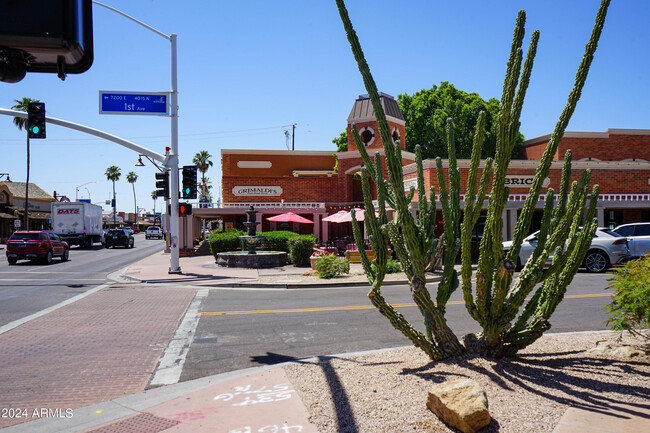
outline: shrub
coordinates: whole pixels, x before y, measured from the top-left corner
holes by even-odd
[[[310,261],[309,257],[311,256],[315,242],[315,237],[312,235],[301,235],[290,240],[290,251],[289,258],[294,265],[300,267],[310,267]]]
[[[401,264],[397,261],[392,259],[388,259],[386,263],[386,268],[385,272],[386,274],[390,274],[402,272]],[[376,272],[376,265],[373,261],[372,266],[374,271]]]
[[[211,253],[216,257],[217,253],[228,251],[235,251],[241,249],[240,239],[237,237],[245,235],[245,232],[236,230],[229,232],[221,233],[213,232],[208,239]]]
[[[349,259],[340,258],[333,254],[325,254],[316,261],[315,267],[318,272],[318,276],[321,278],[332,278],[342,274],[343,273],[349,273]]]
[[[290,231],[272,231],[268,232],[257,233],[260,235],[263,235],[265,238],[268,246],[270,250],[277,251],[283,251],[290,254],[290,240],[299,236],[298,234]]]
[[[609,287],[615,290],[613,301],[603,309],[611,316],[606,322],[612,330],[625,331],[650,339],[650,335],[645,336],[638,330],[650,327],[650,256],[645,256],[644,258],[630,262],[623,267],[615,270],[616,274],[610,281],[612,281]]]

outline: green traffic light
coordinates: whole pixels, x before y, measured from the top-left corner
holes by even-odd
[[[38,134],[40,130],[38,126],[33,126],[31,130],[33,134]]]

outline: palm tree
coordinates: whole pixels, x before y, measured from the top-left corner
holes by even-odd
[[[135,222],[133,222],[137,225],[138,216],[138,212],[136,196],[135,189],[135,182],[137,181],[138,177],[138,176],[135,172],[131,171],[126,176],[126,180],[131,184],[132,184],[134,199],[135,213]]]
[[[113,221],[114,227],[116,224],[116,211],[115,188],[115,182],[119,180],[121,173],[120,168],[114,165],[108,167],[105,173],[107,180],[112,181],[113,185]]]
[[[197,166],[197,168],[201,173],[202,177],[201,182],[201,191],[200,202],[206,202],[207,194],[206,181],[205,174],[209,167],[213,166],[213,162],[209,159],[213,156],[207,151],[204,150],[197,153],[196,154],[193,159],[193,163]]]
[[[203,187],[202,197],[202,201],[207,202],[212,202],[212,197],[211,193],[212,185],[210,180],[208,177],[204,177],[202,181]]]
[[[156,201],[158,197],[157,192],[157,190],[153,190],[151,194],[151,198],[153,199],[154,203],[153,211],[154,215],[154,219],[156,214],[155,210],[156,206]]]
[[[27,132],[27,170],[26,175],[25,196],[24,219],[23,223],[25,230],[29,230],[28,223],[28,210],[29,190],[30,168],[30,146],[29,131],[27,131],[27,119],[20,117],[14,117],[13,122],[22,132],[24,128]],[[30,103],[37,103],[41,101],[25,97],[20,100],[15,100],[16,104],[11,109],[26,112],[27,112],[29,102]]]

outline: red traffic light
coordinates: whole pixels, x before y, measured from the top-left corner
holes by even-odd
[[[192,205],[188,203],[179,203],[179,216],[191,215],[192,213]]]

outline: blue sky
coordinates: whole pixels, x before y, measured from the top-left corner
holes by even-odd
[[[216,189],[220,187],[220,149],[286,149],[284,130],[296,123],[295,146],[297,150],[335,150],[331,140],[344,130],[354,99],[366,92],[349,48],[334,0],[222,1],[104,0],[108,4],[167,34],[178,34],[180,164],[190,164],[194,153],[207,149],[213,156],[214,165],[207,174]],[[500,97],[504,72],[517,11],[527,10],[526,44],[535,28],[542,34],[523,114],[521,130],[527,139],[551,133],[565,103],[594,21],[599,0],[511,0],[419,1],[349,0],[347,7],[379,89],[387,94],[413,93],[448,80],[464,91],[479,93],[482,98]],[[170,140],[170,120],[165,117],[98,114],[98,90],[139,91],[166,91],[170,89],[170,42],[109,10],[94,5],[95,62],[88,72],[61,81],[53,74],[29,74],[18,84],[0,83],[0,108],[10,108],[18,98],[29,97],[46,102],[47,115],[97,128],[162,153]],[[646,0],[613,0],[585,89],[567,130],[601,132],[608,128],[650,129],[650,86],[648,82],[650,30],[650,3]],[[137,154],[118,145],[63,127],[48,125],[46,140],[32,140],[31,180],[48,191],[75,197],[75,188],[90,181],[79,189],[79,197],[102,203],[111,197],[111,183],[103,176],[108,165],[120,166],[123,176],[117,184],[118,211],[134,211],[132,188],[124,178],[132,170],[140,176],[136,184],[138,206],[152,210],[155,169],[146,161],[146,167],[135,167]],[[25,132],[18,131],[8,115],[0,118],[0,173],[9,172],[13,181],[25,181],[26,171]]]

